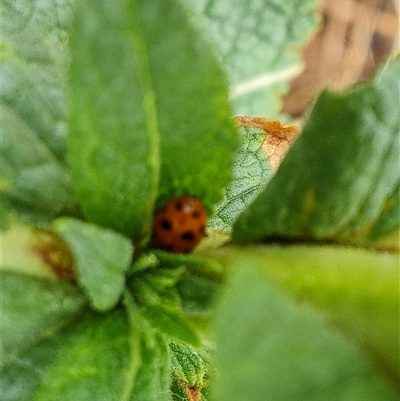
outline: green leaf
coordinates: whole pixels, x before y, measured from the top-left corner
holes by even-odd
[[[178,280],[176,287],[181,299],[181,306],[184,314],[193,318],[199,319],[207,318],[210,313],[217,292],[222,281],[223,273],[223,268],[219,262],[209,257],[205,257],[201,254],[175,254],[159,250],[154,250],[154,255],[158,258],[160,265],[167,270],[174,269],[186,269]]]
[[[66,87],[66,70],[68,66],[68,54],[66,46],[69,36],[69,29],[72,11],[70,0],[43,0],[39,1],[21,0],[17,2],[10,0],[1,1],[2,19],[1,76],[2,87],[1,96],[4,105],[10,109],[20,124],[28,126],[30,130],[51,152],[59,161],[64,161],[65,155],[65,148],[64,141],[67,130],[65,97]],[[14,146],[20,146],[24,143],[15,141]]]
[[[151,267],[143,271],[138,271],[128,280],[128,284],[135,296],[136,301],[139,305],[146,306],[157,306],[162,305],[167,308],[174,309],[180,308],[180,300],[178,292],[176,288],[176,284],[184,271],[184,267],[168,268],[163,268],[159,266],[156,268],[150,268],[156,266],[148,266]],[[146,259],[152,262],[148,257],[150,255],[145,255],[144,259],[139,260],[139,264]],[[136,263],[136,267],[140,266]]]
[[[142,308],[141,312],[152,325],[162,333],[176,339],[196,346],[200,345],[200,342],[196,332],[183,318],[178,311],[157,306],[149,307]]]
[[[282,246],[273,246],[242,247],[238,250],[231,247],[216,253],[217,259],[223,261],[228,266],[237,259],[242,259],[257,265],[268,278],[274,280],[298,300],[310,305],[324,315],[325,319],[355,341],[393,382],[398,382],[400,376],[399,325],[400,306],[398,301],[400,280],[398,255],[369,251],[363,249],[328,246],[306,246],[302,245]]]
[[[224,72],[217,61],[212,44],[203,39],[203,31],[189,23],[190,15],[187,11],[185,2],[175,1],[166,3],[161,0],[149,2],[143,0],[142,5],[144,34],[149,44],[149,52],[150,66],[157,98],[157,106],[161,138],[161,178],[157,205],[161,205],[172,197],[180,195],[189,195],[199,198],[210,212],[222,198],[224,190],[231,180],[232,168],[240,141],[228,101],[228,87]]]
[[[69,318],[80,312],[86,303],[82,293],[75,287],[65,282],[57,280],[4,271],[0,271],[0,284],[2,340],[1,344],[2,364],[7,364],[22,349],[33,342],[45,332],[50,331],[59,325],[65,325]]]
[[[3,354],[0,380],[2,400],[7,401],[35,400],[39,401],[98,400],[158,400],[169,400],[170,377],[168,347],[164,340],[139,322],[133,322],[121,308],[108,313],[99,314],[89,310],[83,311],[84,299],[77,289],[66,283],[47,279],[37,279],[3,272],[2,278],[7,290],[2,292],[2,329],[5,334],[7,353]],[[77,294],[76,299],[72,297],[74,290]]]
[[[135,401],[171,401],[170,389],[171,377],[170,379],[168,346],[164,338],[154,335],[153,336],[142,339],[141,346],[141,366],[135,379],[135,385],[130,400]]]
[[[49,149],[24,121],[13,109],[5,104],[1,104],[1,152],[0,156],[2,161],[0,173],[2,182],[1,189],[1,201],[3,209],[13,214],[23,221],[42,226],[47,224],[54,218],[62,214],[77,215],[76,200],[72,190],[69,176],[64,167]]]
[[[209,222],[209,226],[215,229],[226,231],[230,231],[235,220],[243,209],[251,203],[264,187],[273,173],[271,165],[262,147],[267,134],[263,129],[247,127],[240,127],[240,131],[242,138],[242,146],[238,154],[233,170],[234,177],[233,180],[227,188],[224,199],[217,206],[212,217]]]
[[[157,333],[143,314],[143,308],[139,308],[135,302],[131,292],[125,290],[123,301],[127,311],[131,324],[137,326],[143,334],[141,341],[142,345],[141,350],[141,367],[135,380],[135,385],[132,397],[132,401],[170,400],[169,388],[171,383],[169,364],[169,356],[168,347],[164,335]]]
[[[133,252],[133,248],[131,242],[126,238],[119,234],[76,219],[68,218],[62,218],[55,221],[54,226],[56,231],[67,243],[70,247],[75,259],[75,268],[78,282],[88,295],[92,307],[100,311],[105,311],[111,309],[116,305],[124,290],[125,286],[125,274],[130,265]]]
[[[109,1],[76,2],[76,13],[71,50],[72,56],[70,105],[71,109],[71,131],[67,140],[75,189],[87,217],[97,224],[113,228],[137,240],[149,235],[156,198],[159,205],[177,194],[188,194],[200,198],[209,210],[222,196],[223,187],[228,183],[238,141],[227,101],[227,91],[222,72],[207,44],[188,22],[188,17],[179,1],[170,2],[137,0],[128,2],[119,0],[110,6]],[[211,186],[209,176],[214,178]]]
[[[206,350],[195,348],[186,344],[174,342],[170,342],[171,356],[171,368],[173,381],[171,388],[173,399],[177,401],[190,400],[199,400],[202,393],[202,389],[209,384],[208,383],[210,366],[210,358]],[[205,400],[205,398],[200,399]]]
[[[172,400],[175,401],[188,401],[188,397],[184,389],[181,384],[177,379],[173,377],[172,379],[171,390]]]
[[[291,149],[267,187],[238,219],[233,227],[233,240],[237,242],[259,241],[271,237],[326,240],[365,245],[370,243],[370,231],[375,225],[375,233],[380,224],[380,216],[398,196],[396,190],[399,181],[398,154],[400,134],[400,116],[397,109],[398,95],[397,75],[400,63],[399,57],[383,73],[379,80],[367,85],[363,85],[343,94],[323,92],[317,101],[302,133]],[[400,225],[400,217],[391,213],[391,233],[398,232]],[[393,205],[390,210],[398,210]]]
[[[65,97],[66,85],[66,69],[68,65],[67,43],[71,16],[71,2],[67,0],[56,1],[48,0],[37,2],[26,0],[16,2],[5,0],[1,3],[2,11],[1,76],[2,88],[1,92],[1,150],[2,208],[15,215],[24,222],[41,226],[48,224],[52,219],[62,214],[77,215],[76,200],[72,192],[68,173],[64,171],[65,149],[64,141],[67,129]]]
[[[106,315],[88,314],[60,341],[55,357],[43,356],[53,360],[51,366],[42,373],[40,384],[29,399],[40,401],[96,400],[129,400],[137,368],[136,364],[140,351],[134,332],[130,332],[123,312],[120,310]],[[34,348],[22,356],[22,361],[31,366],[31,375],[35,374],[34,366],[37,362],[40,370],[41,361],[36,355],[37,350]],[[24,376],[29,375],[29,371],[17,379],[22,387]],[[14,369],[20,362],[16,359]],[[132,348],[132,344],[136,344],[136,348]]]
[[[120,0],[111,5],[106,1],[96,1],[76,2],[71,52],[72,60],[70,79],[71,85],[70,101],[71,115],[71,130],[68,136],[69,159],[76,192],[87,217],[97,224],[117,230],[136,239],[143,235],[150,225],[157,188],[160,165],[159,156],[159,138],[154,91],[149,71],[147,50],[141,29],[141,19],[137,9],[138,5],[135,1],[128,2]]]
[[[360,352],[359,348],[336,331],[329,329],[315,312],[303,306],[296,305],[261,273],[260,268],[257,264],[242,257],[237,262],[219,306],[216,320],[217,348],[216,354],[219,377],[215,390],[215,399],[263,401],[271,399],[275,401],[292,400],[350,400],[354,401],[381,400],[394,400],[398,397],[386,384]]]
[[[63,325],[57,326],[48,331],[44,331],[26,346],[18,351],[13,359],[2,366],[0,378],[0,389],[3,401],[19,401],[32,400],[40,385],[44,375],[50,370],[51,366],[63,351],[67,340],[73,335],[76,325],[73,321],[68,321]],[[53,401],[65,401],[64,397],[59,399],[53,399]],[[62,378],[63,374],[59,376]]]
[[[384,243],[380,244],[384,247],[390,247],[391,244],[395,243],[399,236],[398,231],[398,217],[400,214],[400,179],[399,181],[391,194],[389,195],[384,204],[380,215],[373,226],[371,228],[368,234],[368,241],[374,242],[378,241],[377,246],[380,246],[379,240],[383,239]],[[393,242],[391,239],[392,235],[394,238]],[[387,238],[388,243],[385,242]]]
[[[177,254],[161,250],[155,250],[153,251],[162,266],[168,268],[184,267],[192,273],[216,282],[221,282],[222,280],[223,269],[219,263],[211,259],[200,254]]]
[[[186,344],[171,341],[169,345],[172,352],[171,355],[171,368],[173,377],[179,382],[184,383],[189,387],[203,388],[205,384],[205,380],[208,375],[208,370],[210,362],[210,359],[204,350],[200,350]]]
[[[315,12],[317,1],[313,0],[298,0],[294,2],[283,2],[279,0],[236,0],[232,1],[222,0],[204,1],[193,1],[206,18],[205,25],[219,46],[223,62],[227,70],[231,86],[231,95],[236,115],[277,117],[281,105],[277,102],[279,96],[286,88],[286,83],[301,71],[300,52],[292,49],[303,43],[309,36],[312,30],[316,25]]]
[[[164,268],[163,266],[157,266],[157,269],[150,269],[140,275],[145,280],[147,284],[152,286],[156,291],[162,292],[166,290],[168,291],[176,285],[185,270],[185,266],[177,266]]]
[[[4,202],[4,198],[1,194],[0,203],[0,231],[5,231],[9,229],[11,224],[10,223],[10,217],[7,213],[5,209]],[[5,184],[5,181],[2,181],[1,176],[0,178],[0,185]]]
[[[187,315],[196,318],[208,318],[212,311],[216,297],[220,288],[220,285],[198,276],[190,272],[186,272],[181,279],[177,286],[177,289],[181,298],[182,309],[186,316]]]

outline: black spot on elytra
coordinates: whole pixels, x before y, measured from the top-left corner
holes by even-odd
[[[181,234],[181,239],[185,241],[193,241],[195,237],[194,233],[191,231],[186,231]]]
[[[192,216],[194,219],[198,219],[200,217],[200,213],[197,211],[196,211],[192,213]]]
[[[163,219],[160,224],[163,229],[167,231],[171,231],[172,229],[172,224],[169,220],[165,219]]]
[[[181,210],[183,209],[183,205],[182,202],[178,201],[179,202],[176,202],[175,206],[176,210],[180,211]]]

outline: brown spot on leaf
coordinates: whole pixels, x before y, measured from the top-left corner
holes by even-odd
[[[249,117],[245,116],[243,117],[238,117],[235,119],[238,125],[242,127],[246,127],[259,128],[266,132],[266,137],[263,146],[263,150],[267,155],[274,170],[276,170],[286,154],[294,140],[299,132],[299,128],[297,126],[290,124],[284,124],[277,120],[274,120],[263,117]]]
[[[71,282],[75,282],[76,279],[74,271],[74,262],[72,254],[68,246],[60,236],[53,232],[45,230],[34,230],[31,235],[31,245],[32,251],[38,255],[42,260],[51,270],[55,275],[64,280]]]
[[[200,401],[201,397],[201,388],[199,387],[191,387],[186,384],[188,383],[182,382],[180,383],[185,392],[187,396],[189,401]]]

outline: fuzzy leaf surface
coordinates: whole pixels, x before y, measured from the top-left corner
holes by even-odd
[[[287,82],[301,71],[300,52],[292,49],[302,44],[316,26],[315,12],[317,1],[313,0],[298,0],[290,2],[283,2],[279,0],[236,0],[232,1],[224,0],[203,0],[193,2],[205,18],[205,25],[218,45],[223,63],[228,73],[231,87],[231,97],[236,115],[277,117],[280,106],[278,100],[279,95],[285,91]]]
[[[2,366],[0,381],[2,400],[7,401],[11,401],[32,400],[46,373],[50,370],[53,363],[63,351],[63,347],[67,338],[72,335],[75,327],[74,324],[64,326],[60,327],[47,333],[37,336],[36,341],[28,347],[18,350],[19,351],[12,360]]]
[[[128,319],[124,310],[120,308],[108,313],[99,314],[84,308],[86,303],[82,293],[75,287],[57,280],[2,272],[2,283],[7,285],[2,287],[2,328],[4,336],[0,383],[2,400],[7,401],[33,400],[37,401],[100,400],[159,400],[168,401],[170,380],[168,351],[165,341],[149,332],[143,333]]]
[[[262,148],[267,133],[260,129],[248,127],[241,127],[239,131],[242,138],[242,145],[237,157],[233,170],[233,179],[227,188],[224,198],[217,206],[212,217],[209,222],[209,226],[215,229],[226,231],[231,231],[233,223],[243,209],[250,204],[266,185],[273,172],[271,165],[265,153]]]
[[[4,270],[0,273],[2,339],[1,343],[2,363],[7,364],[9,359],[22,348],[32,342],[46,330],[50,330],[59,323],[82,310],[86,303],[84,296],[76,287],[58,280],[38,277],[15,273]]]
[[[2,45],[1,50],[1,141],[1,202],[3,211],[10,213],[25,222],[36,225],[45,226],[54,218],[62,214],[77,215],[76,200],[72,192],[70,180],[64,164],[65,160],[65,136],[67,131],[66,100],[66,71],[68,64],[67,44],[72,11],[70,0],[56,1],[52,0],[36,1],[24,0],[16,2],[5,0],[1,2]]]
[[[142,313],[150,323],[162,333],[167,335],[170,337],[198,346],[200,342],[196,332],[180,315],[177,311],[159,307],[150,307],[143,309]]]
[[[118,233],[75,219],[63,218],[58,220],[53,224],[58,233],[69,245],[74,256],[76,274],[78,282],[88,295],[91,305],[96,309],[100,311],[104,311],[112,309],[116,304],[120,298],[125,287],[125,273],[130,265],[133,252],[133,247],[129,240]]]
[[[216,384],[215,399],[228,399],[233,401],[298,400],[316,401],[323,399],[328,401],[341,400],[363,401],[370,400],[393,401],[397,399],[398,394],[388,386],[372,365],[361,353],[358,347],[339,333],[327,327],[314,311],[296,304],[262,274],[257,263],[242,258],[237,260],[236,265],[218,309],[216,322],[217,342],[218,346],[216,353],[219,380]]]
[[[171,401],[170,388],[170,381],[169,358],[168,345],[163,337],[156,335],[150,336],[143,336],[141,343],[141,366],[135,378],[135,385],[130,400],[133,401]]]
[[[11,109],[21,124],[25,124],[48,148],[58,160],[65,161],[65,146],[64,142],[67,129],[67,119],[65,94],[66,90],[66,72],[68,65],[68,56],[67,45],[72,12],[71,0],[22,0],[17,2],[8,0],[2,0],[1,5],[2,9],[1,24],[2,22],[1,76],[2,80],[1,95],[2,102]]]
[[[233,240],[237,242],[259,241],[271,237],[326,240],[372,246],[381,226],[381,237],[398,234],[400,223],[400,215],[395,213],[398,209],[400,172],[398,161],[400,138],[400,116],[397,109],[399,88],[398,73],[400,58],[396,58],[374,83],[359,86],[343,94],[323,92],[317,101],[302,133],[291,149],[267,187],[243,213],[236,222],[233,229]],[[396,247],[399,243],[395,242],[389,245]]]
[[[0,156],[2,161],[0,173],[2,182],[1,193],[1,204],[5,211],[14,215],[22,221],[41,226],[46,225],[54,218],[62,214],[77,214],[76,200],[72,190],[69,176],[65,168],[42,140],[36,134],[14,109],[3,103],[1,107],[1,130],[0,134],[1,152]]]
[[[138,357],[141,348],[132,349],[135,333],[130,332],[124,313],[120,310],[104,315],[90,314],[77,326],[72,335],[68,337],[64,348],[47,373],[43,378],[40,386],[33,400],[37,401],[58,400],[87,400],[91,399],[106,400],[112,400],[129,399],[128,395],[132,390],[136,366],[133,359]]]
[[[208,373],[207,369],[209,362],[209,356],[202,350],[197,349],[184,343],[172,342],[169,344],[171,351],[171,368],[173,377],[180,382],[184,382],[189,387],[195,387],[202,388],[205,383],[205,378]]]

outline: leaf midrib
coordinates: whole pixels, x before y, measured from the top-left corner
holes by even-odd
[[[142,236],[146,236],[148,227],[151,227],[154,206],[156,201],[158,191],[161,165],[160,154],[160,137],[156,103],[156,97],[150,70],[150,63],[146,40],[143,31],[140,18],[140,8],[137,1],[126,1],[127,10],[130,14],[132,23],[130,33],[130,38],[132,45],[132,50],[137,62],[137,71],[138,79],[143,91],[143,98],[142,103],[146,118],[146,129],[149,141],[149,150],[147,162],[151,172],[149,176],[149,188],[148,201],[145,206],[145,212],[143,217]]]

